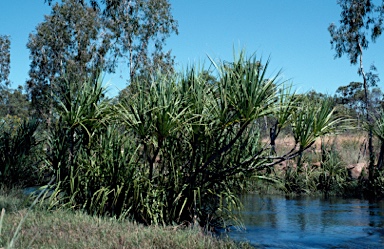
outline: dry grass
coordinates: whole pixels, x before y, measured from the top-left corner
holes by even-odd
[[[361,168],[365,168],[367,163],[368,158],[367,145],[367,137],[365,133],[357,133],[352,134],[330,135],[321,139],[319,138],[304,154],[306,157],[306,162],[314,166],[319,166],[321,159],[321,145],[323,144],[327,150],[336,150],[338,154],[343,165],[351,169],[358,165],[359,171],[361,171]],[[276,149],[278,154],[283,154],[291,149],[295,144],[294,140],[292,136],[286,136],[280,138],[276,140]],[[286,161],[280,165],[282,169],[287,163]],[[295,165],[295,162],[287,162],[291,165]],[[268,142],[268,139],[264,139],[263,142]]]
[[[321,145],[322,143],[328,146],[335,145],[336,148],[345,148],[349,146],[352,146],[354,150],[358,150],[362,145],[366,143],[366,135],[361,133],[354,134],[331,135],[321,138],[317,139],[315,143],[310,147],[317,152],[321,152]],[[279,151],[277,152],[282,153],[286,151],[286,150],[290,150],[295,144],[293,136],[285,136],[279,138],[275,141],[276,147]],[[270,140],[268,138],[264,138],[262,143],[266,143]]]

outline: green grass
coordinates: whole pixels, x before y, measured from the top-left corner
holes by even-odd
[[[4,192],[0,197],[0,207],[6,210],[2,221],[0,239],[0,248],[9,248],[10,241],[13,237],[20,222],[23,221],[21,228],[17,235],[15,244],[12,248],[106,248],[202,248],[252,248],[247,244],[241,244],[225,239],[219,239],[203,233],[200,228],[185,228],[174,226],[144,226],[128,221],[123,221],[112,218],[105,218],[92,216],[79,212],[64,210],[46,211],[43,207],[38,205],[30,211],[26,208],[26,203],[31,202],[22,200],[16,192],[9,195],[4,195]]]

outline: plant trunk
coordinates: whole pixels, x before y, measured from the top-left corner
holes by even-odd
[[[362,44],[359,44],[360,54],[360,72],[363,77],[364,96],[366,113],[366,117],[368,125],[368,144],[369,160],[369,164],[368,168],[369,172],[369,180],[371,184],[373,183],[374,179],[374,162],[375,158],[373,148],[373,138],[372,123],[372,119],[370,113],[370,103],[368,95],[368,84],[367,80],[366,75],[363,68],[363,61],[362,57],[363,55],[363,51],[361,45]]]
[[[270,129],[270,137],[271,153],[270,151],[271,156],[277,155],[276,154],[276,148],[275,139],[276,141],[278,130],[277,132],[278,125],[278,121],[276,121],[275,125],[271,128]]]

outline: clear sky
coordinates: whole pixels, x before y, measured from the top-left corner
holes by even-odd
[[[265,61],[269,56],[271,60],[269,71],[271,75],[282,69],[282,78],[289,81],[301,92],[312,90],[333,95],[339,86],[346,85],[353,81],[362,81],[357,74],[357,66],[351,66],[346,56],[340,59],[334,59],[334,52],[331,48],[330,37],[327,28],[331,22],[338,23],[340,18],[340,8],[335,0],[296,0],[292,1],[284,0],[193,0],[170,0],[173,15],[179,23],[179,36],[173,35],[167,40],[167,49],[172,49],[173,54],[176,58],[177,68],[181,69],[194,64],[208,64],[207,55],[216,59],[231,61],[233,57],[233,49],[239,51],[244,48],[248,54],[255,53]],[[41,0],[0,0],[0,34],[11,35],[11,72],[10,79],[14,86],[23,85],[28,77],[29,62],[29,51],[26,47],[29,33],[33,32],[38,23],[44,21],[44,15],[50,13],[50,7]],[[365,69],[368,69],[371,63],[375,63],[380,77],[384,73],[384,37],[380,37],[376,44],[371,44],[364,56]],[[121,66],[115,75],[106,75],[105,80],[110,86],[110,94],[113,95],[125,87],[128,73],[128,69]]]

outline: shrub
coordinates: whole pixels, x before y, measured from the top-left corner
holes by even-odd
[[[28,185],[33,185],[38,179],[40,156],[38,152],[40,148],[39,145],[41,144],[36,137],[36,131],[40,123],[35,119],[28,119],[10,125],[4,122],[0,126],[0,184],[10,188],[16,185],[20,187]]]

